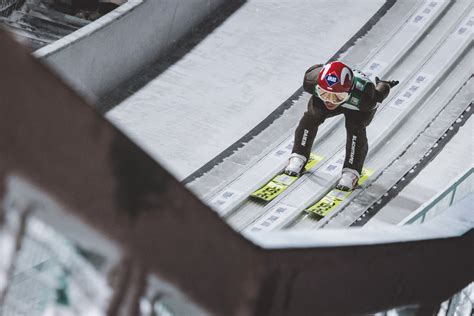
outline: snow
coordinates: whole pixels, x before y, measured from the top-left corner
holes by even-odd
[[[1,295],[7,285],[9,268],[13,259],[12,256],[14,252],[15,248],[15,242],[14,237],[12,233],[3,228],[4,229],[0,229],[0,293]]]
[[[459,130],[455,136],[450,140],[439,154],[391,201],[372,218],[366,225],[370,226],[377,225],[396,224],[402,219],[399,214],[404,214],[405,217],[415,210],[425,202],[429,200],[439,192],[445,189],[447,185],[450,181],[463,173],[469,168],[474,167],[474,121],[471,116]]]
[[[167,168],[179,179],[183,179],[240,138],[261,121],[301,86],[304,71],[312,64],[328,60],[386,1],[380,0],[349,2],[342,0],[327,1],[287,0],[273,0],[263,1],[253,0],[246,3],[211,34],[184,56],[141,89],[108,113],[107,117]],[[161,67],[159,63],[150,69]]]

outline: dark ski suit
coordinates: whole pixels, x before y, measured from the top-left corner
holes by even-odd
[[[356,170],[360,175],[368,150],[368,142],[366,134],[366,128],[372,120],[375,114],[378,102],[382,102],[388,95],[391,87],[385,82],[380,82],[376,85],[361,72],[354,70],[354,81],[348,101],[340,105],[335,110],[328,110],[321,99],[317,96],[316,89],[317,80],[320,70],[324,65],[319,64],[313,66],[306,71],[303,86],[305,91],[312,94],[312,96],[308,103],[308,109],[304,114],[300,121],[295,133],[293,152],[305,156],[307,160],[310,154],[312,145],[316,136],[319,127],[327,118],[342,114],[345,116],[346,138],[346,153],[343,167]]]

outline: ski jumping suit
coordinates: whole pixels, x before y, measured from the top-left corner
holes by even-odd
[[[320,71],[324,65],[320,64],[313,66],[306,71],[303,86],[305,91],[313,95],[308,103],[308,108],[301,119],[295,133],[293,152],[305,156],[308,161],[312,145],[317,134],[318,128],[327,118],[342,114],[345,116],[346,139],[346,154],[343,168],[355,169],[360,175],[368,150],[368,142],[366,134],[366,128],[372,120],[375,114],[378,102],[382,102],[388,95],[391,87],[385,82],[380,82],[376,85],[360,71],[353,70],[354,76],[354,82],[352,86],[348,100],[333,110],[327,109],[323,102],[318,96],[316,92],[317,79]]]

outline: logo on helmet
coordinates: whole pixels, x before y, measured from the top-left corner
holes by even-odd
[[[339,78],[337,76],[333,71],[332,73],[327,75],[325,78],[326,81],[329,87],[331,87],[339,82]]]

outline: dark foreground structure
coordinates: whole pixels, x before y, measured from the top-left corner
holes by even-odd
[[[144,274],[153,274],[170,283],[204,310],[216,315],[283,315],[362,314],[404,305],[417,304],[429,311],[437,308],[440,303],[465,287],[474,279],[474,220],[470,207],[453,208],[425,224],[375,229],[329,230],[301,232],[274,232],[245,237],[237,233],[163,168],[62,82],[1,29],[0,34],[0,179],[0,200],[4,200],[2,213],[3,225],[7,224],[13,208],[6,206],[16,202],[14,210],[21,220],[17,224],[16,252],[21,251],[21,231],[27,218],[37,217],[90,252],[107,252],[107,247],[118,250],[119,281],[114,283],[106,312],[111,315],[123,313],[123,305],[137,306],[140,294],[132,295],[131,301],[124,298],[132,287],[137,294],[145,287]],[[6,297],[7,283],[0,300]]]

